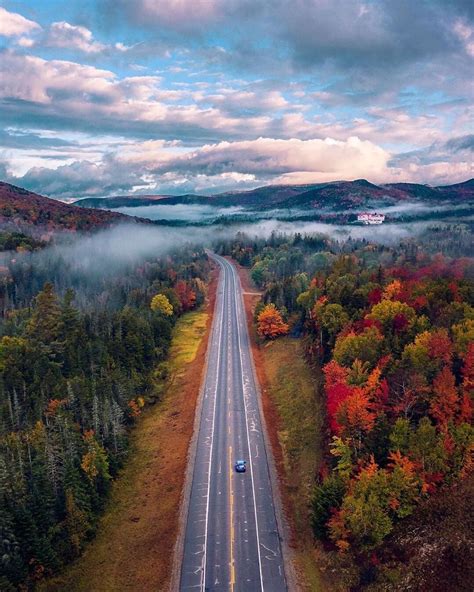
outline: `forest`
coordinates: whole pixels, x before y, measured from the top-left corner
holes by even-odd
[[[429,498],[447,501],[452,496],[468,501],[455,486],[471,480],[474,463],[473,399],[474,395],[474,260],[461,256],[452,257],[438,252],[440,242],[425,236],[425,241],[405,241],[393,246],[376,245],[364,240],[339,242],[320,236],[281,236],[276,234],[266,241],[241,235],[220,245],[220,250],[249,268],[254,282],[264,292],[254,314],[259,340],[271,340],[287,334],[302,338],[307,361],[315,373],[322,376],[325,417],[325,461],[315,468],[310,513],[314,538],[339,553],[342,563],[351,557],[358,570],[357,585],[384,582],[388,572],[380,566],[380,557],[390,534],[411,515],[417,516],[417,507],[426,509]],[[455,537],[447,542],[453,554],[465,558],[460,563],[467,587],[469,579],[465,566],[469,552],[464,546],[461,526]],[[458,248],[456,233],[443,232],[447,253]],[[455,578],[455,561],[442,559],[436,569],[452,570],[449,577]],[[419,589],[442,590],[444,574],[437,584]],[[438,514],[429,518],[441,528]],[[425,557],[424,570],[431,570]],[[470,518],[464,515],[467,530]]]
[[[363,239],[338,241],[322,235],[273,235],[265,239],[239,234],[214,246],[246,267],[263,294],[253,318],[261,343],[286,334],[301,339],[309,368],[324,379],[321,394],[325,410],[324,462],[313,468],[313,491],[308,509],[315,540],[357,568],[359,587],[384,579],[382,559],[397,528],[430,512],[447,512],[447,500],[454,499],[459,510],[465,506],[466,494],[455,486],[469,481],[473,469],[474,437],[471,406],[474,388],[474,262],[469,256],[472,234],[444,226],[429,229],[416,239],[390,245],[376,244]],[[127,459],[129,430],[146,405],[159,401],[167,373],[169,347],[175,319],[204,302],[210,267],[204,250],[188,245],[156,256],[153,243],[142,254],[115,253],[117,240],[63,238],[46,243],[14,231],[1,234],[2,264],[0,275],[0,590],[29,590],[78,556],[95,533],[113,481]]]
[[[1,591],[34,589],[38,581],[51,575],[79,555],[96,530],[98,519],[104,509],[111,484],[126,459],[129,429],[146,405],[158,400],[167,374],[167,359],[173,326],[178,316],[203,303],[209,268],[205,252],[191,248],[104,268],[99,277],[63,255],[63,246],[42,248],[44,244],[16,234],[2,237],[3,249],[17,249],[6,253],[0,284],[0,585]]]

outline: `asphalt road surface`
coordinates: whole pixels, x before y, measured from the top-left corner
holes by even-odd
[[[184,550],[180,581],[180,591],[282,592],[287,590],[265,445],[257,397],[257,392],[240,282],[235,268],[224,258],[212,255],[221,268],[213,326],[209,345],[207,374],[205,379],[202,407],[184,541]],[[233,466],[237,459],[247,460],[247,472],[238,474]]]

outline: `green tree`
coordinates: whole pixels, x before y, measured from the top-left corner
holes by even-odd
[[[315,536],[320,539],[325,539],[329,537],[328,524],[329,519],[334,510],[340,507],[346,488],[344,481],[338,475],[331,475],[315,488],[312,500],[312,526]]]
[[[381,355],[383,343],[383,338],[376,327],[370,327],[365,329],[363,333],[357,334],[351,331],[349,334],[339,336],[336,340],[333,353],[334,359],[343,366],[350,367],[357,358],[362,362],[366,362],[373,368]]]
[[[42,291],[37,295],[32,315],[28,324],[27,330],[28,336],[46,344],[52,344],[58,340],[60,336],[61,326],[61,308],[53,287],[52,283],[46,283]]]
[[[67,490],[65,498],[66,516],[65,524],[69,539],[73,552],[73,556],[78,556],[82,550],[84,541],[86,538],[89,527],[86,513],[79,508],[71,490]]]

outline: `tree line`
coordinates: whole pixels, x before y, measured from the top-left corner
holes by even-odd
[[[413,513],[421,502],[471,475],[474,467],[473,398],[474,394],[474,290],[472,259],[429,253],[410,241],[393,246],[374,245],[366,241],[335,242],[323,237],[289,237],[274,235],[269,241],[242,236],[222,244],[220,249],[251,268],[251,276],[264,293],[254,313],[260,339],[273,339],[289,333],[302,336],[308,361],[324,378],[324,398],[326,413],[326,461],[315,469],[314,491],[311,503],[312,526],[315,537],[356,558],[361,569],[372,573],[378,550],[397,523]]]
[[[205,297],[208,263],[203,251],[184,250],[162,258],[149,258],[93,281],[61,257],[44,253],[42,257],[16,256],[10,261],[8,273],[3,275],[0,350],[0,590],[33,589],[37,581],[53,573],[80,554],[88,540],[93,537],[112,482],[127,456],[128,430],[145,405],[158,399],[167,373],[167,360],[173,327],[178,316],[202,303]]]

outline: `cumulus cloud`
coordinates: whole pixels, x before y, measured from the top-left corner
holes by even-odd
[[[21,185],[29,189],[48,196],[57,198],[66,197],[75,197],[99,195],[109,195],[115,193],[132,191],[137,183],[139,187],[143,185],[139,172],[128,167],[118,166],[114,160],[106,157],[100,164],[86,161],[78,161],[68,165],[64,165],[57,168],[34,167],[18,180]]]
[[[224,172],[235,172],[260,175],[269,177],[304,174],[306,182],[309,176],[314,181],[324,180],[328,178],[352,178],[367,175],[379,178],[385,170],[389,155],[385,150],[368,141],[362,141],[356,137],[351,137],[346,142],[327,138],[323,140],[318,139],[304,140],[295,139],[283,140],[268,138],[260,138],[253,141],[231,142],[223,142],[213,145],[206,145],[195,151],[175,158],[159,167],[170,167],[185,174],[198,171],[205,174],[220,174]]]
[[[405,178],[422,183],[427,181],[434,185],[447,184],[467,179],[474,176],[474,162],[472,154],[474,150],[474,135],[470,134],[453,138],[445,142],[436,142],[422,149],[396,155],[389,162],[391,177]]]
[[[64,21],[52,23],[46,36],[43,42],[44,46],[61,48],[74,49],[88,53],[97,53],[103,51],[107,46],[94,40],[92,32],[84,26],[76,26]]]
[[[13,37],[33,32],[41,29],[39,24],[26,18],[19,14],[7,11],[4,7],[0,7],[0,35],[7,37]]]
[[[375,183],[398,181],[428,183],[435,185],[458,182],[472,176],[472,153],[474,141],[472,136],[461,136],[442,142],[436,142],[420,150],[393,155],[377,144],[354,137],[343,141],[330,138],[310,140],[261,138],[251,141],[220,142],[206,145],[194,150],[185,149],[174,142],[153,141],[127,144],[107,154],[95,162],[84,160],[54,168],[34,167],[23,176],[16,179],[17,184],[53,197],[105,196],[123,193],[146,193],[169,194],[198,193],[206,194],[238,189],[246,189],[268,184],[297,184],[366,178]]]
[[[23,56],[10,51],[6,51],[1,54],[0,67],[1,80],[0,85],[0,98],[21,100],[36,103],[50,103],[57,98],[58,102],[71,100],[79,96],[101,99],[111,98],[113,93],[115,75],[110,71],[98,69],[94,67],[61,60],[54,60],[48,61],[35,56]]]
[[[115,153],[106,155],[99,163],[83,161],[61,166],[55,169],[40,167],[31,168],[19,181],[24,186],[55,197],[65,197],[96,194],[103,195],[124,191],[133,191],[153,188],[157,193],[213,192],[239,188],[254,187],[262,183],[293,183],[314,182],[345,178],[369,177],[373,180],[383,181],[388,172],[386,166],[390,156],[386,151],[372,143],[353,137],[344,142],[328,138],[324,140],[278,140],[270,138],[260,138],[254,141],[226,142],[204,146],[196,150],[182,154],[171,144],[160,142],[149,142],[136,146],[129,146]]]
[[[132,47],[121,42],[117,42],[113,44],[105,44],[96,40],[91,30],[81,25],[74,25],[65,21],[54,22],[45,29],[41,29],[38,25],[34,28],[22,31],[23,35],[16,40],[17,46],[24,48],[56,48],[73,52],[78,52],[91,55],[96,55],[100,53],[111,53],[115,52],[119,53],[128,52]]]

